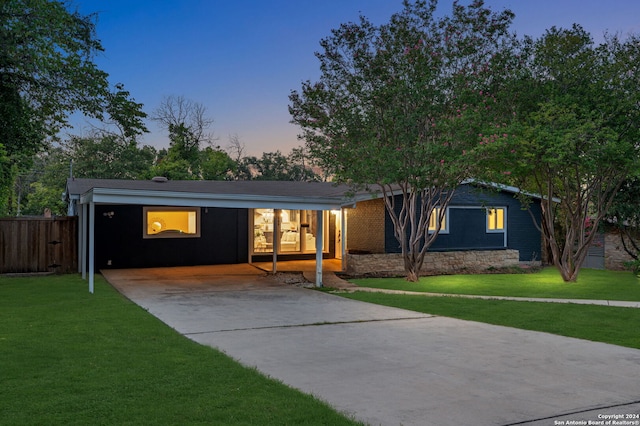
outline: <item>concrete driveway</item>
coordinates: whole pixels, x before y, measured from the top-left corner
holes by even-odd
[[[181,333],[198,342],[221,350],[237,360],[287,384],[326,401],[339,410],[371,425],[558,425],[613,420],[602,416],[640,414],[640,351],[621,347],[546,334],[428,315],[349,300],[332,295],[281,283],[250,265],[103,271],[107,280],[126,296]],[[607,423],[640,425],[640,418],[616,419],[636,423]]]

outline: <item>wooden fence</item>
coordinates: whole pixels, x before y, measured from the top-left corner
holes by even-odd
[[[77,240],[77,217],[56,217],[52,218],[38,217],[20,217],[16,218],[0,218],[0,273],[32,273],[41,272],[72,273],[78,271],[77,259],[78,255]]]

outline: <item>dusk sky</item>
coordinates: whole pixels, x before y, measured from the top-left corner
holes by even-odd
[[[180,95],[206,106],[209,114],[215,121],[212,130],[219,139],[216,143],[224,148],[230,135],[237,135],[247,148],[246,154],[259,156],[264,152],[280,150],[286,155],[292,147],[302,146],[302,141],[297,140],[298,128],[289,123],[288,96],[291,90],[298,90],[305,79],[316,80],[319,76],[319,64],[313,53],[319,50],[319,41],[344,22],[356,21],[361,13],[377,24],[387,22],[390,15],[402,8],[402,0],[77,0],[73,2],[83,14],[98,13],[97,35],[106,51],[96,59],[98,66],[109,74],[111,84],[123,83],[138,103],[143,103],[145,112],[151,113],[166,95]],[[551,26],[568,27],[578,22],[600,42],[605,31],[622,35],[640,32],[640,0],[486,0],[485,4],[494,10],[510,9],[517,14],[512,29],[520,35],[538,36]],[[159,148],[168,146],[167,135],[150,122],[150,132],[141,141]],[[439,9],[442,13],[450,13],[452,0],[440,0]]]

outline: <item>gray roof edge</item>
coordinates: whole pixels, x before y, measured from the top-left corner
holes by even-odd
[[[548,198],[542,195],[521,190],[520,188],[513,186],[492,182],[483,181],[471,178],[463,181],[462,184],[475,184],[490,187],[515,194],[523,194],[530,197],[542,200]],[[552,201],[558,203],[562,200],[556,197],[552,197]]]

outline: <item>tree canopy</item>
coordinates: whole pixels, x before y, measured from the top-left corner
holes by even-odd
[[[104,50],[95,33],[94,15],[83,16],[79,12],[71,10],[71,3],[64,1],[38,0],[11,0],[0,5],[0,42],[2,49],[0,56],[0,85],[14,89],[30,108],[30,118],[52,136],[67,122],[70,112],[79,111],[94,118],[104,118],[106,112],[112,112],[116,117],[122,108],[136,107],[127,97],[121,85],[113,94],[108,81],[108,74],[94,64],[94,56]]]
[[[519,65],[512,78],[512,90],[505,93],[504,103],[512,107],[509,130],[512,135],[509,146],[502,145],[505,163],[503,167],[512,169],[514,181],[520,186],[542,194],[543,221],[540,226],[554,263],[559,269],[565,281],[575,281],[595,235],[593,224],[600,223],[623,182],[639,168],[640,130],[640,83],[638,71],[640,62],[640,39],[633,36],[624,41],[609,35],[603,43],[596,45],[589,34],[578,24],[569,29],[551,28],[537,40],[528,38],[523,40]]]
[[[49,140],[56,137],[60,129],[68,125],[69,116],[76,111],[105,122],[112,119],[126,137],[134,137],[146,131],[143,121],[145,114],[122,85],[118,83],[112,90],[106,72],[98,68],[93,58],[104,49],[96,37],[94,15],[85,16],[72,9],[71,3],[65,1],[43,0],[13,0],[0,3],[0,141],[10,165],[11,175],[0,180],[0,194],[8,195],[18,171],[29,167],[35,154],[46,148]],[[8,205],[6,198],[0,205],[6,209]]]
[[[409,280],[416,280],[426,251],[439,233],[428,233],[427,228],[432,214],[437,211],[443,216],[456,187],[467,178],[479,176],[476,158],[484,150],[483,133],[497,138],[503,137],[495,128],[495,93],[502,83],[503,62],[510,52],[513,37],[508,30],[514,15],[509,11],[493,12],[478,0],[465,7],[454,1],[452,14],[441,18],[435,15],[437,0],[404,0],[402,11],[393,15],[388,23],[376,27],[363,15],[358,23],[347,23],[332,31],[332,35],[321,41],[322,51],[315,53],[320,62],[321,77],[317,82],[305,81],[300,91],[292,91],[290,98],[291,121],[300,127],[308,149],[335,181],[361,185],[375,185],[377,190],[383,192],[387,210],[394,224],[395,235],[401,247]],[[402,194],[402,205],[396,205],[393,194]]]

